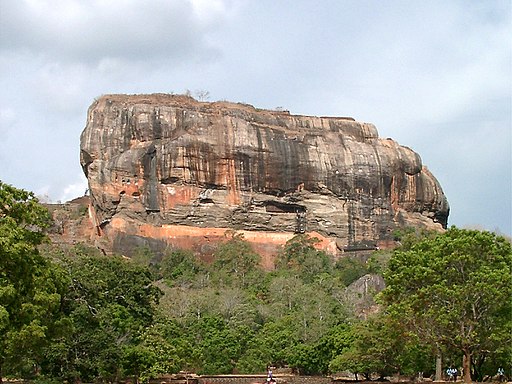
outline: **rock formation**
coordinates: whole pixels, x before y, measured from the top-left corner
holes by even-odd
[[[375,298],[376,294],[382,291],[385,287],[385,282],[383,276],[376,274],[366,274],[349,285],[344,291],[342,299],[345,304],[357,317],[365,319],[379,311],[379,305],[376,303]]]
[[[100,235],[107,236],[119,252],[135,244],[186,247],[203,254],[211,253],[212,245],[225,237],[228,230],[242,232],[261,254],[271,254],[296,233],[309,233],[319,238],[323,247],[332,253],[372,248],[389,243],[396,228],[410,226],[438,229],[446,227],[449,207],[439,183],[423,164],[418,154],[390,139],[380,139],[374,125],[355,121],[351,118],[290,115],[287,111],[260,110],[249,105],[223,102],[199,102],[187,96],[155,94],[151,95],[106,95],[95,101],[89,109],[86,126],[81,136],[81,163],[89,184],[92,206],[91,212]]]

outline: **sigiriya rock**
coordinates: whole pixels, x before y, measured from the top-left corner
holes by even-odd
[[[392,242],[394,230],[408,226],[442,230],[447,224],[449,205],[438,181],[422,163],[420,155],[390,139],[379,138],[375,125],[343,117],[321,117],[293,115],[286,111],[261,110],[246,104],[223,102],[201,102],[182,95],[153,94],[149,95],[104,95],[89,107],[86,126],[81,136],[81,165],[88,180],[91,200],[90,215],[99,236],[107,239],[114,251],[124,253],[138,245],[187,248],[207,256],[217,243],[234,231],[243,235],[263,257],[263,264],[269,266],[277,249],[297,233],[307,233],[320,239],[319,246],[333,254],[388,246]]]

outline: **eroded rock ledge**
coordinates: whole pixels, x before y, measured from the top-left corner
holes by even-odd
[[[380,139],[374,125],[347,118],[302,116],[280,111],[260,110],[249,105],[223,102],[199,102],[187,96],[157,94],[153,95],[105,95],[95,101],[89,109],[86,126],[81,136],[81,164],[88,179],[95,223],[101,235],[105,235],[120,249],[131,243],[151,241],[190,248],[207,254],[210,243],[223,238],[226,230],[243,231],[247,239],[252,239],[262,254],[272,254],[276,247],[297,233],[314,232],[323,242],[323,247],[333,253],[374,247],[392,241],[392,233],[397,227],[414,226],[436,229],[446,228],[449,206],[439,183],[423,164],[418,154],[390,139]]]

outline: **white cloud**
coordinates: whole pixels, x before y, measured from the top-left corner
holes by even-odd
[[[87,181],[85,177],[81,176],[79,181],[68,185],[63,189],[63,192],[58,200],[65,202],[69,201],[73,199],[84,195],[88,187]]]
[[[8,131],[14,124],[16,120],[16,114],[15,112],[12,108],[8,107],[0,107],[0,138],[4,137],[7,135]]]
[[[90,78],[89,71],[85,66],[79,64],[73,65],[64,65],[60,63],[45,63],[39,69],[30,84],[33,90],[33,94],[38,103],[45,105],[57,114],[80,113],[83,107],[84,97],[84,92],[87,88],[86,79]]]
[[[213,23],[231,13],[231,8],[233,8],[233,4],[231,2],[229,3],[223,0],[190,0],[191,2],[194,13],[200,22],[205,25],[209,25]]]
[[[204,37],[224,17],[226,5],[218,0],[207,6],[206,3],[176,0],[156,0],[144,3],[134,0],[92,1],[88,2],[69,0],[59,2],[40,0],[23,1],[15,0],[5,0],[2,4],[2,16],[0,28],[0,44],[4,50],[15,50],[26,49],[44,54],[56,60],[77,61],[97,63],[104,59],[128,59],[138,61],[169,59],[178,61],[188,57],[207,55],[214,49],[206,41]]]

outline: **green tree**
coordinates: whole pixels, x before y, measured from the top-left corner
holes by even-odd
[[[152,283],[151,274],[147,267],[140,266],[128,260],[113,256],[87,256],[75,255],[75,257],[62,259],[61,263],[70,276],[70,284],[63,300],[63,310],[72,322],[72,328],[67,337],[48,348],[48,357],[45,362],[45,370],[50,374],[61,379],[71,381],[115,380],[123,374],[123,366],[130,368],[130,373],[138,374],[147,369],[146,365],[151,361],[151,350],[136,347],[145,328],[152,324],[160,292]]]
[[[255,337],[249,345],[244,355],[254,356],[258,356],[259,362],[265,361],[265,365],[282,366],[288,365],[291,359],[301,342],[300,338],[301,330],[294,317],[292,315],[265,322]]]
[[[405,333],[391,318],[381,315],[377,315],[363,322],[356,323],[352,329],[353,342],[338,355],[334,357],[330,364],[330,370],[334,372],[339,371],[348,370],[355,374],[363,374],[367,380],[371,374],[376,373],[382,378],[393,373],[397,373],[403,372],[404,367],[403,358],[407,350],[407,338]]]
[[[368,273],[368,268],[364,263],[357,259],[348,256],[339,259],[335,264],[335,270],[340,279],[346,287],[361,277]]]
[[[58,268],[40,255],[37,247],[45,241],[44,229],[48,227],[51,220],[48,212],[31,193],[0,182],[0,383],[4,375],[14,374],[25,377],[31,373],[37,373],[44,347],[65,323],[61,310],[61,298],[65,285],[65,277]]]
[[[159,265],[160,273],[161,277],[165,279],[168,285],[177,287],[188,288],[193,285],[195,277],[204,269],[197,257],[190,251],[178,249],[164,255]]]
[[[295,236],[287,242],[283,250],[278,256],[276,262],[277,269],[286,270],[294,273],[298,273],[304,281],[308,283],[313,281],[317,275],[332,271],[332,262],[329,256],[324,251],[315,249],[315,245],[319,240],[302,234]]]
[[[229,327],[225,321],[218,316],[207,315],[190,323],[187,331],[190,341],[190,357],[187,359],[192,362],[192,368],[198,372],[204,374],[214,374],[231,373],[242,352],[246,347],[248,339],[252,337],[252,332],[246,327],[237,328]]]
[[[132,262],[141,266],[146,267],[150,270],[156,280],[160,276],[159,272],[159,268],[161,264],[161,261],[159,262],[160,257],[159,254],[154,252],[150,247],[146,245],[147,246],[139,246],[134,249],[133,253],[130,258]]]
[[[254,251],[249,243],[243,239],[243,235],[234,233],[228,241],[219,246],[214,255],[214,268],[224,274],[224,281],[229,285],[232,281],[236,282],[238,286],[247,287],[250,281],[248,278],[251,273],[257,270],[260,262],[260,256]]]
[[[346,349],[352,345],[354,337],[352,333],[352,327],[347,323],[340,323],[329,328],[325,333],[317,342],[301,345],[297,350],[295,354],[292,358],[291,365],[298,371],[304,374],[311,375],[326,375],[329,371],[329,365],[334,357],[341,353]]]
[[[442,348],[459,351],[463,356],[463,370],[465,382],[471,382],[471,361],[486,355],[493,350],[503,350],[503,346],[512,344],[510,328],[512,305],[512,278],[511,274],[512,256],[511,243],[504,238],[485,231],[465,230],[452,227],[444,233],[427,237],[422,240],[413,242],[405,249],[395,251],[390,261],[389,268],[385,275],[387,286],[382,293],[383,302],[387,305],[387,311],[434,350]]]
[[[145,382],[150,378],[154,378],[162,374],[176,373],[181,369],[184,364],[182,359],[185,355],[184,350],[186,350],[188,344],[183,338],[183,333],[181,328],[173,322],[162,319],[156,319],[150,326],[146,327],[135,343],[126,346],[123,352],[123,364],[124,374],[134,376],[136,383],[140,381]]]
[[[310,375],[326,375],[329,371],[329,366],[334,357],[339,355],[353,344],[355,336],[352,331],[353,327],[347,323],[340,323],[330,328],[317,342],[308,344],[301,344],[295,349],[295,353],[291,358],[290,365],[296,369],[299,373]]]

